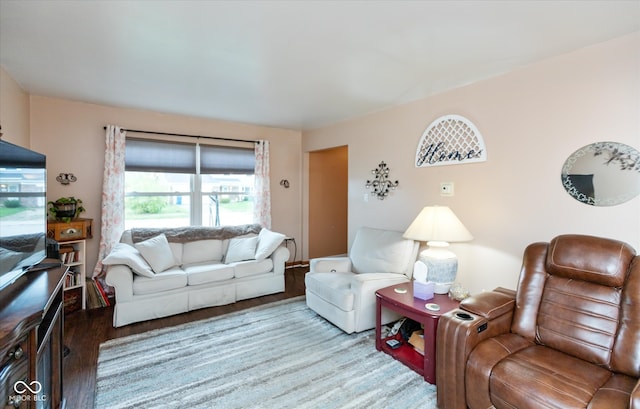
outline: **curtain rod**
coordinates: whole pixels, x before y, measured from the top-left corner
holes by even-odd
[[[172,133],[161,132],[151,131],[137,130],[121,128],[123,130],[127,132],[139,133],[160,135],[173,136],[208,139],[217,140],[222,140],[227,141],[249,143],[259,143],[259,141],[248,140],[228,138],[220,137],[216,137],[196,135],[192,135]],[[103,129],[108,129],[104,125]]]

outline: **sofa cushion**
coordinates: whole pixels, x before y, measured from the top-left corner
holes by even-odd
[[[255,252],[255,260],[261,261],[270,256],[281,243],[282,243],[286,236],[284,234],[271,231],[269,229],[263,228],[258,235],[258,241],[257,248]]]
[[[181,243],[169,242],[169,245],[173,254],[175,262],[176,265],[179,266],[183,264],[182,258],[183,252],[183,243]]]
[[[184,287],[187,285],[187,273],[178,267],[175,267],[156,274],[155,274],[153,278],[138,276],[134,276],[133,285],[133,293],[136,295],[159,293]]]
[[[149,264],[155,273],[159,273],[177,265],[170,246],[164,234],[161,234],[152,238],[139,243],[135,243],[135,247],[142,255]]]
[[[180,264],[192,264],[210,261],[215,261],[219,262],[223,259],[222,244],[222,240],[209,239],[207,240],[199,240],[192,242],[187,242],[183,244],[182,263]]]
[[[135,273],[141,276],[153,278],[155,275],[150,266],[142,256],[138,250],[130,245],[123,243],[117,243],[111,251],[108,256],[103,259],[102,264],[105,265],[114,265],[121,264],[126,265]]]
[[[328,273],[308,273],[305,277],[305,281],[306,289],[312,292],[324,300],[346,312],[350,311],[354,309],[354,295],[351,289],[351,275],[347,273],[330,272]]]
[[[270,259],[265,259],[261,261],[255,260],[243,261],[230,264],[234,267],[234,272],[235,277],[240,278],[253,276],[270,272],[273,268],[273,261]]]
[[[228,264],[235,262],[255,259],[255,253],[258,237],[254,236],[255,237],[235,238],[229,240],[224,262]]]
[[[234,268],[226,264],[210,262],[205,262],[189,265],[183,265],[182,267],[187,274],[188,280],[188,285],[192,286],[212,282],[223,281],[231,279],[234,277]]]

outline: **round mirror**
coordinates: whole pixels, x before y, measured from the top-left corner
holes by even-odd
[[[583,147],[574,152],[565,162],[562,171],[561,177],[564,188],[573,198],[583,203],[595,206],[610,206],[623,203],[640,194],[640,152],[630,146],[621,143],[611,142],[598,142]]]

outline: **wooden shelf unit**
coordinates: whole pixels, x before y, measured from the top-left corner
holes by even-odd
[[[47,223],[47,237],[58,242],[60,259],[67,268],[67,275],[64,280],[64,290],[65,312],[69,313],[81,308],[86,310],[87,304],[86,273],[86,239],[92,238],[92,219],[86,218],[77,218],[66,222],[58,220],[49,220]]]
[[[86,309],[86,240],[82,240],[73,240],[61,242],[59,252],[61,261],[67,268],[67,276],[65,277],[64,290],[66,294],[66,302],[70,299],[72,290],[80,291],[80,297],[81,309]],[[67,311],[70,311],[69,305],[65,305]]]

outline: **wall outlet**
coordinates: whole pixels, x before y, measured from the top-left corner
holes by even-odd
[[[441,182],[440,185],[440,195],[443,196],[453,196],[454,194],[454,183],[452,182]]]

